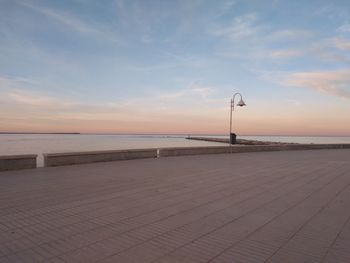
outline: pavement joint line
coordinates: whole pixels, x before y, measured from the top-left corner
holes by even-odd
[[[317,215],[325,209],[337,196],[340,193],[350,186],[350,181],[349,183],[336,193],[336,195],[332,198],[302,225],[295,232],[287,241],[283,244],[267,259],[263,262],[267,262],[287,243],[310,221]],[[292,209],[310,197],[313,193],[310,194],[310,195],[299,203],[275,217],[260,227],[255,230],[251,233],[242,239],[238,241],[233,245],[227,248],[218,255],[209,260],[208,263],[213,261],[216,258],[230,249],[243,240],[253,235],[258,231],[260,230],[268,224],[272,222],[277,218],[283,215],[291,209]],[[344,173],[338,176],[338,177],[342,176],[348,172],[344,172]],[[324,186],[324,187],[331,183],[333,183],[332,182],[328,183]],[[314,192],[316,192],[320,190],[320,189],[316,191]]]
[[[177,248],[171,252],[168,253],[161,257],[162,258],[176,250],[182,247],[184,247],[188,244],[194,242],[199,239],[211,233],[216,231],[237,220],[247,215],[245,214],[237,218],[236,218],[232,221],[216,229],[201,236],[192,241],[185,244],[180,247]],[[332,182],[333,180],[332,181],[324,185],[319,189],[313,192],[308,196],[295,205],[296,206],[304,201],[312,195],[313,193],[318,191],[322,189]],[[208,263],[215,259],[218,255],[212,258],[207,261]],[[268,203],[266,204],[268,204],[276,200],[277,199],[282,198],[280,197],[277,198]],[[247,213],[248,214],[255,211],[255,210],[254,210],[251,211]],[[157,261],[159,258],[153,261],[152,262],[152,263]],[[261,208],[259,206],[256,210],[259,209]],[[293,190],[289,192],[288,193],[295,191]],[[290,209],[286,210],[284,211],[286,212]],[[271,220],[271,221],[275,219],[275,218]],[[223,250],[226,251],[227,249]],[[283,214],[282,212],[281,216]],[[276,216],[277,217],[281,215]],[[264,206],[266,205],[265,203]]]
[[[125,251],[129,250],[145,242],[139,242],[141,243],[137,244],[136,245],[112,255],[107,258],[109,258],[124,252]],[[228,209],[226,208],[216,211],[197,220],[194,221],[198,221],[202,219],[212,215],[223,210]],[[165,234],[172,231],[176,230],[177,228],[176,228],[156,236],[148,240],[147,241],[147,242]],[[246,215],[256,210],[261,208],[259,207],[255,209],[251,211],[250,211],[243,215],[239,217],[234,219],[231,223]],[[195,239],[196,240],[217,230],[221,228],[220,226],[220,228],[216,228],[216,229],[201,236]],[[256,196],[243,200],[242,202],[255,198],[264,193],[261,193]],[[280,198],[282,196],[278,197],[263,205],[266,205]],[[189,222],[191,223],[188,223],[179,227],[178,228],[181,228],[189,224],[193,223],[194,222]],[[311,182],[315,180],[319,178],[315,178],[311,180],[309,181]],[[192,243],[193,241],[192,239],[192,241],[183,245],[184,246],[187,244]],[[289,191],[291,192],[295,190],[296,189]],[[238,204],[235,204],[231,206],[234,206]],[[96,262],[100,262],[102,260],[100,260]],[[295,181],[299,179],[298,177]],[[268,192],[269,190],[265,191]],[[281,195],[284,196],[285,194]],[[224,226],[225,225],[221,226],[224,227]],[[177,249],[181,247],[176,248]],[[167,253],[168,254],[172,252]]]
[[[326,252],[321,261],[322,263],[325,262],[325,261],[331,250],[334,246],[336,243],[342,232],[350,222],[350,215],[348,218],[342,226],[340,231],[338,233],[336,237],[333,241],[331,245],[328,248]]]
[[[197,221],[204,218],[216,213],[219,211],[227,209],[229,207],[222,209],[221,209],[210,214],[202,217],[194,221]],[[126,234],[131,231],[135,230],[139,228],[141,228],[144,226],[140,226],[130,230],[128,230],[124,232],[118,233],[121,234]],[[112,237],[108,237],[108,238],[101,240],[99,240],[90,244],[89,245],[89,246],[100,242],[104,240],[107,240]],[[81,246],[80,248],[78,248],[63,254],[63,255],[67,254],[71,252],[73,252],[82,248]],[[251,198],[247,198],[238,203],[238,204],[245,201]],[[291,181],[298,180],[298,179],[299,178],[291,180]],[[168,232],[175,230],[173,229],[169,231]],[[162,235],[166,233],[167,232],[160,234]],[[266,192],[270,191],[268,190],[264,191]],[[179,227],[183,227],[185,225],[183,225]],[[194,222],[191,221],[189,224]],[[285,184],[289,183],[291,182],[288,182]],[[264,192],[260,193],[263,194]],[[233,204],[236,205],[238,205],[237,204]],[[253,198],[255,197],[250,197]],[[287,175],[286,177],[288,177]],[[271,181],[273,181],[272,179]],[[161,221],[160,219],[159,221]]]
[[[271,181],[274,181],[276,179],[274,178],[265,183],[266,184],[267,184]],[[283,176],[282,179],[288,177],[288,174],[287,176]],[[105,226],[100,226],[102,227],[98,227],[95,229],[99,228],[103,228]],[[140,226],[136,228],[135,229],[139,228],[139,227],[143,227],[141,226]],[[124,233],[131,231],[131,230],[129,230]],[[158,221],[164,220],[162,219]],[[296,178],[295,180],[297,180]],[[258,185],[257,187],[259,187]],[[133,228],[132,231],[133,230],[134,230]],[[74,234],[73,236],[75,236]]]
[[[37,215],[41,216],[43,215],[52,213],[52,211],[49,211],[49,212],[43,214],[43,213]],[[58,212],[61,212],[67,210],[72,209],[72,208],[68,208],[63,210],[58,210]],[[94,203],[105,201],[107,200],[100,200],[95,202]],[[75,208],[85,205],[83,204],[84,205],[82,205],[72,207]],[[121,196],[119,195],[114,198],[118,198]],[[0,218],[6,216],[5,214],[4,216],[0,216]],[[158,186],[154,188],[151,189],[159,188],[158,187]],[[25,213],[25,211],[23,212],[18,212],[21,213]],[[28,217],[32,217],[30,214]],[[136,194],[139,193],[138,191]],[[222,170],[221,168],[220,170]],[[89,204],[91,204],[90,202]]]

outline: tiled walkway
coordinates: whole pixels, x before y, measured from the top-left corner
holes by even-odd
[[[0,173],[0,262],[123,262],[168,262],[229,262],[245,262],[350,262],[350,150],[321,150],[311,151],[273,152],[161,158],[82,165]]]

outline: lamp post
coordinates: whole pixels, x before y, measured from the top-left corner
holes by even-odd
[[[234,110],[234,101],[236,96],[238,95],[240,96],[240,100],[237,104],[237,106],[241,107],[246,106],[245,102],[243,101],[242,96],[240,93],[235,93],[232,98],[231,100],[230,109],[230,142],[229,140],[230,145],[232,144],[236,144],[236,134],[232,132],[232,114]]]

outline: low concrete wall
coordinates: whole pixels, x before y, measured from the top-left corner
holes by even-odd
[[[88,163],[101,162],[115,161],[120,160],[139,159],[144,158],[157,158],[157,149],[134,149],[132,150],[103,151],[84,152],[62,153],[56,153],[44,154],[44,167],[55,166],[68,165]]]
[[[141,149],[109,151],[78,152],[68,153],[56,153],[44,154],[44,167],[100,162],[104,162],[122,160],[176,156],[211,154],[239,153],[250,152],[277,151],[300,150],[327,149],[350,149],[350,144],[295,144],[283,145],[278,144],[274,145],[247,145],[219,146],[197,147],[187,147],[152,149]],[[14,155],[12,156],[0,156],[0,171],[34,168],[37,168],[36,161],[37,155]]]
[[[212,154],[229,153],[230,153],[230,147],[228,146],[209,146],[207,147],[194,147],[164,148],[159,149],[159,156],[162,157],[172,156],[191,155]]]
[[[159,150],[159,156],[162,157],[172,156],[193,155],[209,154],[230,153],[258,152],[271,151],[278,151],[301,150],[329,149],[343,149],[347,148],[350,149],[350,144],[291,144],[285,145],[277,144],[275,145],[235,145],[231,146],[207,147],[202,147],[180,148],[163,148]]]
[[[36,161],[37,155],[12,155],[8,156],[0,156],[0,171],[14,170],[25,169],[36,168]]]
[[[294,145],[285,145],[283,150],[307,150],[324,149],[350,149],[350,144],[296,144]]]

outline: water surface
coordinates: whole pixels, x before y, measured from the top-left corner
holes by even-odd
[[[38,154],[38,165],[43,166],[43,160],[42,153],[78,152],[83,151],[110,150],[133,149],[171,147],[216,146],[222,146],[222,143],[218,143],[190,140],[186,140],[184,135],[102,135],[80,134],[0,134],[0,155],[27,154]],[[313,143],[350,143],[350,137],[311,137],[289,136],[240,136],[237,138],[275,142]],[[227,136],[213,135],[204,137],[210,137],[227,138]]]

